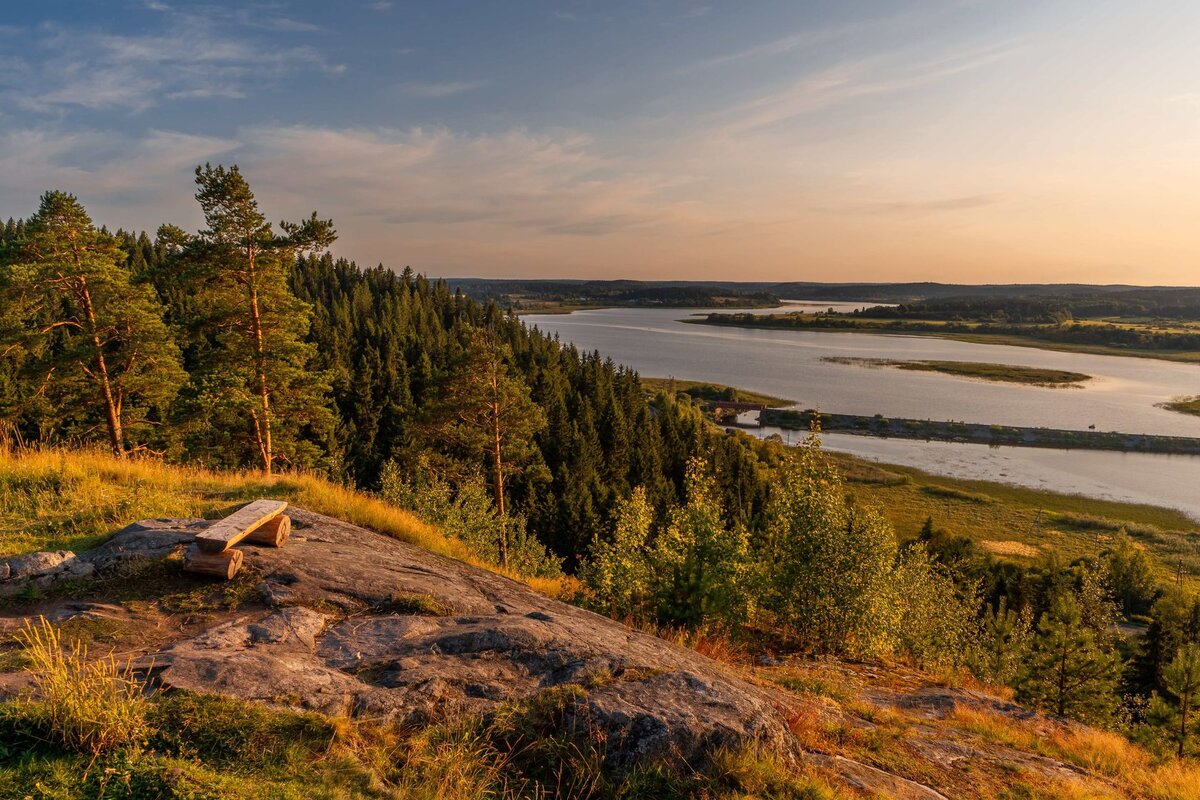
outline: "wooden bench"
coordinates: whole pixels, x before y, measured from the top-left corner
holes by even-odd
[[[229,580],[241,569],[244,554],[233,546],[243,541],[275,547],[282,547],[290,534],[291,520],[284,512],[288,504],[283,501],[261,499],[250,503],[201,532],[185,552],[183,570],[190,572],[217,576]]]

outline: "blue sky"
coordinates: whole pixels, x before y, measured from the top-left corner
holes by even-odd
[[[338,254],[445,275],[998,281],[1013,280],[1197,283],[1200,162],[1200,13],[1191,2],[1130,3],[1108,0],[848,2],[659,0],[592,2],[358,0],[239,4],[98,1],[8,4],[0,35],[0,215],[27,216],[48,187],[76,192],[100,223],[153,230],[162,220],[199,228],[189,172],[200,161],[239,162],[272,217],[327,214],[342,232]]]

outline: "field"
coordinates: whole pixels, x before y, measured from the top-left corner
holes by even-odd
[[[671,378],[644,377],[640,380],[648,391],[669,391],[682,392],[696,399],[713,400],[734,400],[740,402],[759,403],[771,408],[785,407],[796,404],[794,400],[776,397],[748,390],[712,383]]]
[[[1185,584],[1200,589],[1200,524],[1181,512],[1153,506],[1119,503],[983,481],[963,480],[929,474],[915,468],[878,464],[839,454],[831,454],[846,476],[849,491],[857,499],[877,506],[892,523],[901,539],[916,537],[926,519],[932,518],[936,527],[971,539],[994,555],[1029,564],[1054,554],[1067,561],[1103,551],[1122,528],[1151,555],[1160,581],[1175,581],[1178,568],[1183,568]]]
[[[913,371],[926,371],[973,379],[1057,388],[1075,385],[1091,379],[1089,375],[1070,371],[991,363],[930,360],[908,361],[900,360],[840,357],[825,357],[821,360],[832,363],[859,365],[867,367],[887,367]]]

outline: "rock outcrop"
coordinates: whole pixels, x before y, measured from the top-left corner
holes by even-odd
[[[485,716],[505,703],[531,698],[554,687],[583,686],[567,712],[569,725],[603,734],[606,758],[616,766],[660,756],[696,765],[714,748],[756,742],[788,756],[800,754],[787,726],[783,695],[753,685],[696,652],[632,630],[611,620],[538,594],[519,582],[322,515],[290,508],[297,530],[284,549],[243,545],[246,569],[258,577],[262,605],[146,656],[140,664],[161,687],[217,692],[246,699],[288,704],[333,713],[417,723],[474,714]],[[129,559],[166,557],[207,525],[201,520],[148,520],[130,525],[101,547],[87,553],[45,559],[37,570],[18,565],[21,578],[4,582],[10,592],[23,585],[48,586],[81,570],[103,575]]]

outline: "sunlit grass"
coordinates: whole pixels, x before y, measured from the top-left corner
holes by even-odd
[[[288,473],[269,476],[257,471],[219,471],[168,464],[149,458],[118,459],[95,450],[44,449],[0,453],[0,555],[57,549],[81,550],[97,545],[122,526],[142,518],[216,517],[259,497],[278,498],[305,509],[340,519],[437,553],[503,573],[499,568],[479,563],[464,544],[407,512],[371,495],[342,486],[310,473]],[[573,591],[572,581],[508,575],[554,597]]]
[[[65,644],[55,627],[43,619],[36,623],[28,622],[18,636],[23,644],[37,699],[30,707],[48,734],[68,749],[95,759],[110,751],[135,744],[147,733],[146,715],[148,704],[130,666],[120,664],[113,655],[92,657],[87,646],[81,643]]]
[[[1055,797],[1119,797],[1128,796],[1149,797],[1155,800],[1194,800],[1200,797],[1200,765],[1193,761],[1170,758],[1159,761],[1149,752],[1116,733],[1082,727],[1061,728],[1048,735],[1021,721],[987,710],[960,707],[946,720],[951,726],[979,737],[987,742],[1025,752],[1040,754],[1072,764],[1092,774],[1108,778],[1128,793],[1111,793],[1093,782],[1057,783]]]

